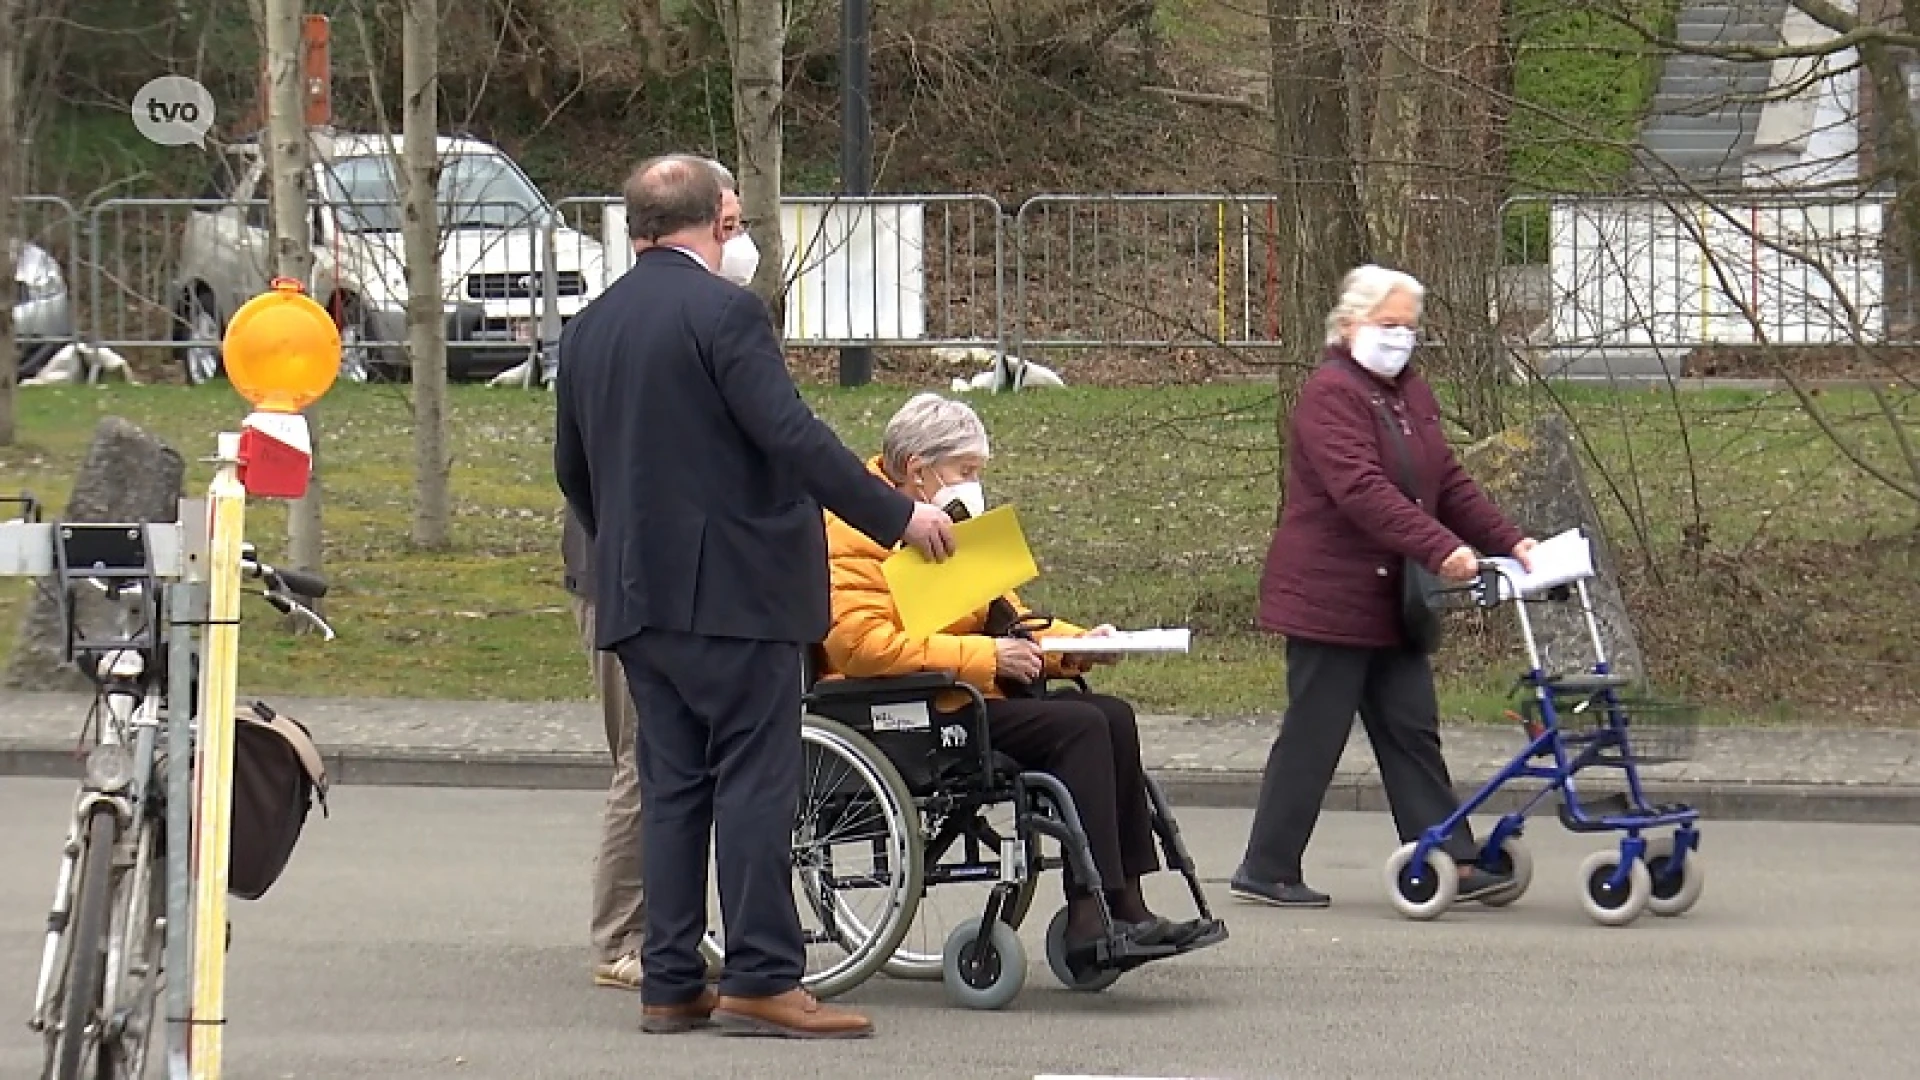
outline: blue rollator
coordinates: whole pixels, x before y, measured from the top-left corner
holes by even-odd
[[[1517,685],[1522,695],[1513,717],[1530,739],[1526,746],[1451,815],[1396,851],[1385,866],[1392,905],[1407,918],[1430,921],[1447,911],[1457,898],[1459,871],[1443,845],[1498,792],[1518,778],[1545,780],[1486,835],[1477,859],[1482,868],[1512,875],[1511,886],[1480,901],[1489,906],[1504,906],[1518,900],[1532,880],[1532,859],[1521,839],[1528,815],[1545,800],[1560,795],[1560,823],[1574,833],[1618,833],[1618,846],[1593,853],[1579,867],[1580,902],[1589,916],[1604,926],[1625,926],[1649,910],[1660,916],[1681,916],[1698,902],[1704,883],[1696,810],[1686,805],[1650,805],[1642,788],[1641,766],[1683,760],[1697,730],[1698,708],[1680,704],[1628,700],[1621,695],[1634,681],[1610,670],[1585,576],[1522,596],[1511,560],[1482,560],[1480,577],[1462,590],[1484,609],[1514,603],[1530,666]],[[1549,675],[1544,669],[1528,605],[1564,601],[1577,594],[1596,661],[1589,670]],[[1624,774],[1625,791],[1583,798],[1575,777],[1593,768],[1617,769]]]

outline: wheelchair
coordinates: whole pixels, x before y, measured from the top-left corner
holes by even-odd
[[[880,972],[902,979],[941,980],[953,1003],[975,1009],[1002,1009],[1023,989],[1029,964],[1018,931],[1033,903],[1042,872],[1067,867],[1099,897],[1107,934],[1091,947],[1067,948],[1064,905],[1046,927],[1046,958],[1053,975],[1068,989],[1096,993],[1144,963],[1209,947],[1227,939],[1226,926],[1211,913],[1192,861],[1160,787],[1147,777],[1151,816],[1167,869],[1182,873],[1198,915],[1200,931],[1179,945],[1142,946],[1121,935],[1107,909],[1085,832],[1068,789],[1050,774],[1028,771],[991,747],[981,691],[943,671],[874,679],[820,679],[824,654],[815,646],[804,664],[804,774],[793,836],[796,899],[809,949],[804,986],[822,999],[850,991]],[[907,943],[908,935],[936,916],[921,903],[934,888],[987,885],[981,912],[948,929],[936,944]],[[972,699],[959,718],[943,718],[932,709],[936,697],[956,691]],[[1046,839],[1060,847],[1057,857],[1041,850]]]

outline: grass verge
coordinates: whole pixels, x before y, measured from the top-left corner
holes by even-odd
[[[1620,557],[1646,649],[1664,684],[1707,701],[1720,719],[1910,723],[1920,711],[1920,559],[1913,508],[1854,469],[1789,398],[1732,392],[1679,395],[1562,393],[1592,451],[1590,475]],[[1252,629],[1256,582],[1273,521],[1276,487],[1271,394],[1264,385],[1230,385],[1131,390],[1076,389],[976,399],[996,442],[989,497],[1017,504],[1044,573],[1025,593],[1032,603],[1075,620],[1194,627],[1197,651],[1187,657],[1131,660],[1102,681],[1148,709],[1214,715],[1278,712],[1285,698],[1279,642]],[[582,698],[591,692],[559,582],[558,495],[551,478],[549,397],[466,386],[453,389],[455,549],[431,554],[408,547],[411,449],[404,387],[339,387],[320,407],[330,608],[342,637],[330,644],[284,634],[265,607],[249,601],[243,686],[282,693],[534,700]],[[190,491],[205,485],[213,430],[237,423],[245,406],[223,388],[37,388],[20,393],[22,443],[0,451],[0,491],[31,490],[59,511],[97,419],[116,413],[167,439],[190,459]],[[1497,718],[1500,693],[1519,667],[1519,644],[1504,612],[1487,628],[1464,626],[1440,658],[1447,715]],[[853,448],[869,451],[907,388],[806,389],[809,400]],[[1891,455],[1891,435],[1862,393],[1826,395],[1831,422],[1866,455]],[[251,509],[248,532],[270,559],[283,548],[284,509],[266,502]],[[9,647],[29,585],[0,581],[0,652]],[[1519,416],[1548,404],[1516,395]]]

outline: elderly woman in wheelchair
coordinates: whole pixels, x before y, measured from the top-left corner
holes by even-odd
[[[1177,828],[1142,764],[1134,709],[1120,698],[1090,692],[1081,676],[1118,656],[1088,652],[1043,653],[1037,642],[1053,636],[1097,636],[1112,632],[1105,626],[1087,630],[1031,614],[1012,593],[929,638],[905,633],[882,568],[890,553],[829,513],[827,528],[832,587],[832,620],[814,698],[839,697],[836,682],[851,688],[921,687],[929,731],[973,733],[982,745],[970,755],[948,753],[944,783],[951,789],[981,782],[965,768],[984,754],[989,775],[998,760],[1015,772],[1016,833],[1051,835],[1063,848],[1067,905],[1049,930],[1049,963],[1068,986],[1093,990],[1137,964],[1224,940],[1226,928],[1210,916]],[[979,478],[990,452],[984,427],[969,406],[928,393],[911,399],[890,421],[871,471],[916,499],[949,507],[958,519],[983,512]],[[1164,845],[1170,867],[1184,873],[1201,917],[1175,923],[1155,913],[1147,903],[1141,879],[1159,869],[1156,838]],[[1017,927],[1020,914],[990,900],[989,913]],[[906,771],[925,768],[919,762],[896,762]],[[1049,681],[1068,681],[1070,688],[1050,688]],[[951,988],[957,972],[945,972]]]

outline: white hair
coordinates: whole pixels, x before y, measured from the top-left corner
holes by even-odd
[[[1368,263],[1349,271],[1342,280],[1338,300],[1326,320],[1326,345],[1334,345],[1344,341],[1346,329],[1370,316],[1396,290],[1405,291],[1413,298],[1416,315],[1422,310],[1425,289],[1421,282],[1410,274]]]
[[[973,409],[965,404],[929,392],[915,395],[906,402],[889,421],[883,435],[882,462],[887,474],[896,480],[905,480],[908,460],[915,457],[931,464],[970,453],[984,458],[989,455],[989,445],[985,427]]]

